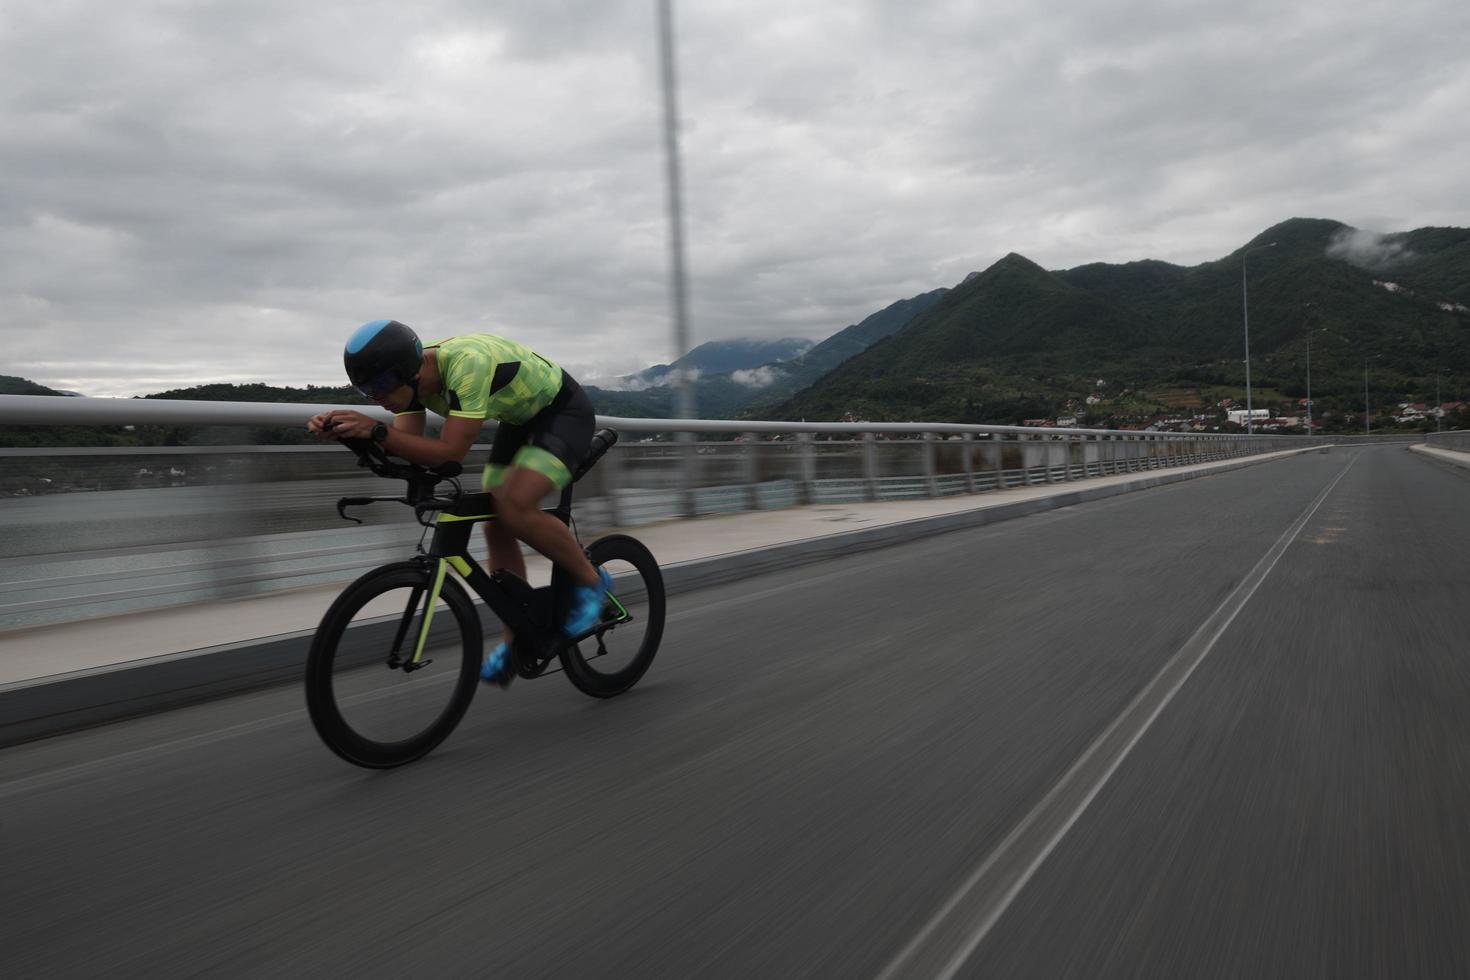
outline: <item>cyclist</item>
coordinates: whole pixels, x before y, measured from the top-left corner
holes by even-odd
[[[306,427],[320,437],[372,439],[393,455],[427,467],[464,459],[487,418],[500,422],[482,478],[484,489],[495,493],[497,519],[485,524],[492,566],[527,577],[519,542],[523,541],[571,575],[577,584],[565,629],[568,636],[580,633],[596,624],[610,583],[607,573],[592,566],[566,524],[541,509],[540,501],[553,491],[564,488],[589,451],[595,424],[594,409],[584,391],[561,367],[519,343],[488,333],[467,334],[424,345],[412,329],[396,320],[375,320],[362,325],[348,338],[343,361],[354,388],[395,414],[391,428],[357,411],[337,409],[314,416]],[[514,675],[510,632],[486,658],[480,674],[485,680],[505,687]],[[425,437],[426,407],[446,419],[438,438]]]

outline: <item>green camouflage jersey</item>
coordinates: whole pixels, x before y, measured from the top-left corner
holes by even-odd
[[[563,373],[560,367],[525,346],[498,335],[479,333],[452,337],[425,346],[436,350],[441,392],[421,396],[422,405],[442,416],[498,420],[517,425],[525,424],[552,401],[561,390]]]

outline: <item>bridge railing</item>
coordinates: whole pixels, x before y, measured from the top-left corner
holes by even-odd
[[[324,446],[223,446],[0,449],[0,629],[338,581],[406,552],[423,534],[406,509],[387,504],[361,510],[366,526],[344,525],[334,511],[337,497],[384,491],[384,482],[358,468],[352,455],[332,443]],[[582,535],[669,519],[794,505],[940,497],[1167,468],[1327,442],[1323,437],[1036,428],[938,423],[816,423],[598,418],[621,432],[623,441],[578,485],[576,515]],[[296,426],[328,406],[0,396],[0,424]],[[467,460],[467,484],[473,485],[489,445],[478,445]]]

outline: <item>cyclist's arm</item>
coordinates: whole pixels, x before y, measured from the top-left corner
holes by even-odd
[[[395,423],[383,445],[387,452],[417,464],[427,466],[438,466],[444,463],[463,461],[483,426],[483,419],[454,416],[447,418],[438,438],[421,435],[425,418],[420,414],[417,418],[418,433],[408,432],[408,426],[400,426],[400,422],[415,416],[400,416],[395,418]]]
[[[424,410],[395,414],[392,429],[412,435],[420,436],[424,434],[426,426],[426,415]]]

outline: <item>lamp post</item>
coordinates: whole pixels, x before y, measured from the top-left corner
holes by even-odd
[[[1364,372],[1365,426],[1365,435],[1371,435],[1371,416],[1369,406],[1368,383],[1368,360],[1365,356],[1364,361]]]
[[[1304,303],[1301,308],[1307,312],[1307,436],[1314,432],[1311,426],[1311,390],[1311,336],[1315,330],[1311,324],[1311,314],[1316,313],[1316,303]]]
[[[658,0],[657,7],[663,113],[673,312],[674,359],[681,358],[689,352],[688,295],[683,228],[682,187],[678,132],[677,81],[675,60],[672,0]],[[681,446],[681,508],[686,516],[694,516],[694,459],[691,433],[679,433],[675,436]],[[695,397],[687,366],[682,366],[675,372],[676,392],[676,415],[691,420],[696,416]]]
[[[1245,249],[1242,255],[1242,285],[1243,307],[1247,401],[1247,423],[1248,435],[1253,434],[1253,411],[1250,366],[1248,314],[1248,290],[1246,270],[1246,258],[1250,252],[1276,246],[1276,241]]]
[[[1310,360],[1312,335],[1314,331],[1309,318],[1306,334],[1306,369],[1307,411],[1306,415],[1307,423],[1307,433],[1310,437],[1314,432],[1312,423],[1313,413],[1313,404],[1311,394],[1311,371]],[[1307,303],[1303,305],[1304,310],[1313,311],[1315,303]]]
[[[1378,359],[1383,356],[1382,352],[1370,356],[1364,355],[1364,409],[1365,435],[1371,435],[1371,421],[1368,380],[1368,364],[1370,359]]]
[[[684,251],[681,172],[678,133],[677,85],[671,0],[660,0],[657,6],[663,105],[667,200],[674,321],[673,325],[674,359],[680,358],[689,352],[687,277]],[[678,409],[682,418],[694,418],[693,394],[688,382],[687,369],[681,368],[676,377]]]

